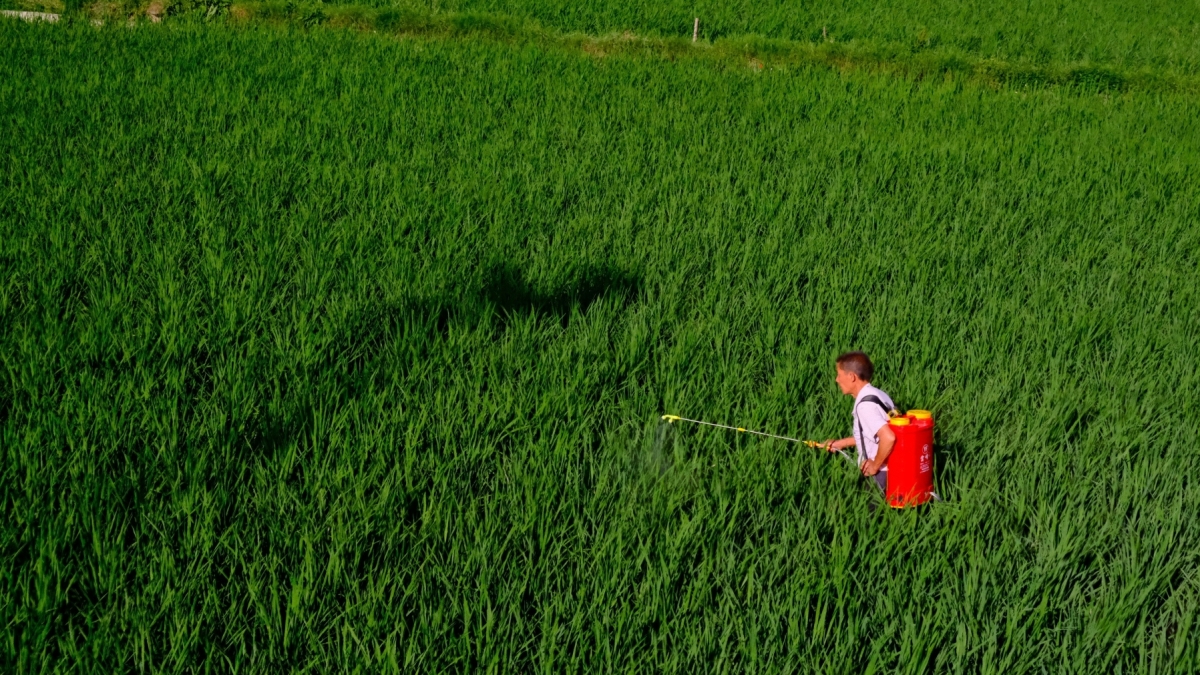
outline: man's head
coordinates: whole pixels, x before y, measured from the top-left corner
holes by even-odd
[[[840,355],[836,360],[837,375],[836,380],[843,394],[855,396],[872,380],[874,368],[872,363],[866,354],[860,351],[852,351]]]

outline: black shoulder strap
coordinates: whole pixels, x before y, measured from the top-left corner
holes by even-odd
[[[873,403],[879,406],[889,417],[893,416],[894,411],[890,408],[878,397],[874,395],[868,395],[863,397],[859,403]]]

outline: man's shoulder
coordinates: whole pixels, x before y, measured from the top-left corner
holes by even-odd
[[[878,400],[886,407],[893,407],[894,404],[890,396],[885,392],[877,387],[868,384],[864,387],[858,400],[859,403],[868,400],[868,397]]]

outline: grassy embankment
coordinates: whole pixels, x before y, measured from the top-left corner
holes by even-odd
[[[665,19],[711,8],[701,7],[686,12],[668,5],[643,7],[637,11],[594,4],[559,6],[554,2],[462,2],[434,5],[405,2],[352,3],[232,2],[225,0],[137,0],[66,5],[60,0],[0,0],[7,8],[85,14],[96,20],[124,22],[131,18],[249,22],[312,28],[321,25],[412,37],[485,39],[585,51],[593,56],[634,55],[668,59],[693,58],[753,68],[819,65],[922,79],[931,78],[969,80],[993,86],[1035,87],[1064,85],[1098,91],[1144,89],[1200,92],[1200,25],[1187,9],[1155,7],[1132,13],[1111,5],[1020,11],[996,2],[980,7],[958,5],[955,12],[936,4],[898,3],[884,7],[801,8],[760,5],[753,10],[715,11],[698,43]],[[1120,23],[1103,19],[1110,11],[1126,17]]]

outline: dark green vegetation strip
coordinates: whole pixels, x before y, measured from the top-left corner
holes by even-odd
[[[1167,95],[1075,96],[1064,90],[1016,92],[812,70],[732,72],[701,62],[585,57],[539,46],[393,39],[347,32],[165,28],[155,31],[0,23],[0,613],[4,670],[322,672],[476,669],[861,672],[1194,671],[1200,664],[1197,634],[1200,468],[1194,444],[1200,428],[1197,119],[1191,101]],[[854,346],[878,357],[881,383],[906,407],[931,407],[939,414],[939,489],[949,501],[921,512],[867,512],[869,496],[840,460],[789,445],[655,423],[663,411],[816,438],[845,434],[850,409],[831,383],[831,357]]]
[[[1118,92],[1128,90],[1164,90],[1200,92],[1200,79],[1169,69],[1125,69],[1086,62],[1040,63],[984,58],[952,46],[913,49],[911,45],[867,40],[840,42],[831,40],[814,42],[772,39],[754,35],[730,37],[695,43],[685,37],[645,37],[626,32],[599,36],[580,33],[566,33],[507,15],[475,13],[433,12],[418,9],[272,2],[252,3],[233,4],[229,15],[238,21],[255,21],[312,28],[321,25],[369,30],[398,36],[485,39],[512,44],[535,44],[545,47],[583,51],[595,57],[634,56],[664,60],[697,59],[730,67],[755,69],[821,65],[838,69],[892,74],[912,79],[951,79],[1018,88],[1061,86],[1096,92]]]
[[[404,4],[364,5],[285,1],[231,3],[227,0],[178,0],[163,2],[136,1],[123,5],[97,1],[66,12],[67,17],[85,17],[99,22],[124,24],[150,14],[175,22],[213,22],[264,23],[310,29],[325,25],[407,37],[464,38],[582,51],[594,56],[631,55],[670,60],[697,59],[732,67],[764,68],[820,65],[846,70],[893,74],[910,79],[952,79],[1027,90],[1056,85],[1086,91],[1111,92],[1146,90],[1200,92],[1200,75],[1192,60],[1200,51],[1200,38],[1183,38],[1177,25],[1169,30],[1177,39],[1155,58],[1137,58],[1129,53],[1120,58],[1104,52],[1039,52],[1035,59],[1018,50],[972,48],[977,41],[943,42],[921,28],[916,40],[899,40],[888,31],[838,38],[823,30],[821,38],[765,36],[751,32],[708,31],[698,43],[688,37],[665,35],[652,29],[644,35],[628,30],[589,33],[561,28],[578,22],[543,24],[525,14],[447,10],[443,8]],[[21,0],[7,3],[28,10],[45,10],[44,2]],[[1163,11],[1146,16],[1163,18]]]
[[[700,18],[700,38],[707,41],[754,36],[774,40],[871,46],[872,51],[915,53],[955,53],[973,61],[992,60],[1024,66],[1075,65],[1125,72],[1150,71],[1175,75],[1200,75],[1200,3],[1172,0],[1079,0],[1072,2],[1033,2],[1026,0],[748,0],[586,0],[337,0],[315,5],[334,13],[339,6],[362,6],[407,14],[505,17],[507,21],[532,22],[566,33],[601,35],[627,32],[654,38],[691,38],[694,18]],[[171,13],[197,6],[227,8],[230,0],[106,0],[0,0],[0,7],[56,11],[84,4],[126,15],[154,7]]]
[[[147,3],[141,0],[128,6],[93,2],[65,16],[85,17],[98,22],[123,24],[150,15],[173,22],[252,22],[309,29],[324,26],[362,30],[404,37],[447,39],[484,39],[514,45],[536,44],[546,48],[580,50],[599,58],[621,55],[667,60],[696,59],[731,67],[757,69],[820,65],[843,71],[852,70],[919,80],[930,79],[966,81],[990,86],[1028,89],[1055,86],[1102,93],[1144,90],[1200,93],[1200,78],[1187,58],[1139,59],[1072,54],[1032,59],[1002,51],[974,49],[923,37],[915,42],[890,39],[886,33],[843,40],[827,36],[817,40],[768,37],[757,33],[711,36],[694,43],[689,37],[616,31],[592,34],[544,25],[526,16],[476,11],[450,11],[422,6],[279,2],[248,2],[232,4],[225,0],[183,0]],[[15,4],[24,9],[44,9],[45,5],[24,0]]]
[[[627,31],[658,37],[691,37],[694,18],[700,18],[701,38],[712,39],[749,35],[808,42],[831,40],[842,42],[863,41],[916,51],[950,47],[977,58],[1034,64],[1086,63],[1123,70],[1170,69],[1193,74],[1200,72],[1200,4],[1170,0],[1079,0],[1072,2],[1043,2],[1024,0],[717,0],[587,0],[425,0],[350,0],[350,4],[372,4],[381,7],[466,13],[502,14],[529,19],[563,30],[599,34]]]

